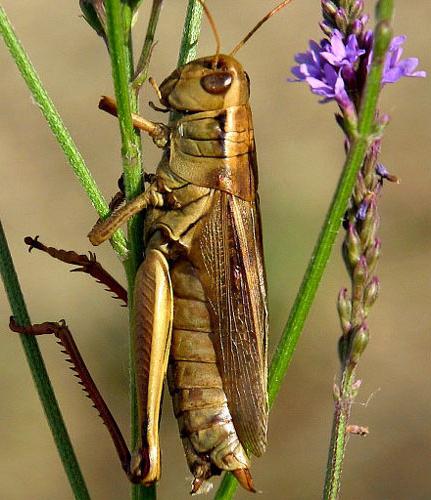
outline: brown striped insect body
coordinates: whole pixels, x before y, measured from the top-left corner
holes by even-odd
[[[135,349],[138,354],[136,360],[141,414],[145,420],[149,392],[155,389],[147,384],[151,378],[147,367],[152,366],[150,341],[156,336],[171,344],[169,360],[169,385],[189,466],[195,478],[193,490],[197,490],[202,482],[223,470],[232,470],[244,486],[252,489],[247,451],[260,456],[265,449],[267,424],[266,361],[267,310],[257,189],[257,168],[252,120],[249,105],[249,80],[240,63],[231,56],[221,54],[196,60],[173,72],[160,86],[163,104],[179,116],[170,126],[169,144],[156,172],[157,191],[164,195],[164,205],[147,210],[145,225],[147,256],[138,273],[135,296],[136,322]],[[157,309],[155,302],[161,290],[173,311],[172,325],[165,324],[153,332],[155,321],[148,321],[148,312]],[[156,286],[150,276],[157,266],[166,269],[165,278]],[[154,476],[151,467],[144,482],[151,482],[159,472],[157,464]],[[156,430],[149,441],[158,449]],[[149,455],[159,455],[156,449]]]

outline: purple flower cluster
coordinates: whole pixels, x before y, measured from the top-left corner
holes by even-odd
[[[371,31],[367,31],[360,37],[354,34],[344,37],[342,33],[335,29],[328,39],[323,39],[319,44],[314,41],[310,41],[309,50],[304,53],[300,53],[295,56],[295,61],[299,64],[291,69],[296,78],[290,81],[299,82],[306,81],[312,92],[322,97],[322,103],[334,100],[339,104],[342,109],[348,108],[352,103],[349,93],[361,63],[366,62],[369,69],[372,58],[372,43],[373,35]],[[401,59],[403,49],[402,45],[406,41],[406,36],[397,36],[392,41],[386,58],[382,80],[382,84],[394,83],[403,77],[426,77],[426,72],[416,70],[418,59],[414,58]]]

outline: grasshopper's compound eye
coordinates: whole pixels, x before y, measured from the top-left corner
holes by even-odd
[[[218,71],[207,75],[201,78],[200,83],[204,90],[211,94],[221,94],[226,92],[229,88],[232,83],[233,79],[231,73],[227,72],[222,72]]]

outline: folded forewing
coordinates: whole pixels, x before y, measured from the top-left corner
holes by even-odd
[[[201,278],[210,306],[213,328],[213,339],[217,355],[217,360],[230,410],[239,439],[246,448],[255,455],[261,455],[265,449],[266,441],[268,409],[267,400],[267,332],[268,328],[265,277],[263,265],[263,255],[260,228],[260,218],[257,202],[249,202],[217,190],[214,194],[214,202],[211,212],[205,222],[199,239]]]

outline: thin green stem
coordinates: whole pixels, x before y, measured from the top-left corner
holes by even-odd
[[[197,0],[189,0],[188,4],[183,28],[183,32],[180,46],[177,67],[180,67],[192,60],[196,58],[197,49],[200,33],[202,20],[203,8],[202,4]],[[176,112],[171,112],[170,117],[173,121],[176,117]]]
[[[270,408],[274,403],[292,359],[296,347],[328,261],[339,230],[359,171],[362,165],[369,146],[376,132],[375,127],[375,119],[378,99],[381,88],[381,80],[385,56],[391,37],[389,22],[393,12],[389,9],[390,15],[384,19],[380,18],[375,33],[375,56],[368,78],[358,122],[358,131],[352,142],[341,176],[312,255],[275,353],[269,370],[268,393]],[[225,474],[215,496],[215,500],[228,500],[233,498],[237,487],[237,481],[229,474]],[[381,0],[379,4],[388,2]]]
[[[125,189],[127,198],[131,199],[137,196],[142,190],[141,142],[139,134],[135,130],[132,122],[131,113],[137,111],[138,103],[135,95],[131,90],[130,83],[133,76],[133,56],[131,42],[131,23],[132,15],[123,3],[119,0],[107,0],[105,4],[107,17],[107,34],[111,59],[113,80],[118,112],[118,119],[122,144],[121,153],[122,157]],[[127,261],[126,270],[129,281],[133,283],[135,273],[142,258],[142,232],[136,228],[142,229],[138,217],[134,217],[129,223],[128,227],[129,253]]]
[[[74,172],[100,217],[105,217],[109,212],[108,206],[96,184],[81,155],[54,105],[46,91],[36,71],[18,38],[2,6],[0,4],[0,31],[15,62],[35,101],[38,105],[48,124],[57,140]],[[127,254],[124,236],[118,231],[112,239],[112,245],[119,256],[123,257]]]
[[[31,373],[50,428],[67,476],[76,499],[83,500],[90,499],[88,491],[77,460],[52,387],[35,337],[20,334],[20,337]],[[22,326],[31,325],[30,320],[9,249],[3,227],[0,220],[0,271],[13,315],[17,323]]]
[[[328,459],[323,498],[326,500],[335,500],[338,498],[341,481],[342,471],[346,445],[347,429],[354,397],[352,393],[352,388],[355,377],[355,369],[350,365],[343,370],[340,390],[340,394],[336,397],[333,423],[331,435],[330,452],[328,455]]]
[[[123,165],[123,173],[126,196],[129,200],[135,197],[142,191],[142,160],[140,135],[134,129],[131,116],[131,112],[137,112],[138,106],[137,94],[133,90],[131,84],[134,74],[132,36],[131,32],[133,13],[133,9],[129,3],[124,3],[119,0],[107,0],[105,4],[107,19],[107,33],[111,62],[114,87],[118,112],[118,117],[122,146],[121,150]],[[133,300],[134,282],[136,273],[143,256],[143,248],[142,235],[143,231],[142,216],[138,215],[132,218],[128,223],[128,239],[129,253],[125,268],[128,281],[129,311],[129,326],[130,338],[129,347],[131,427],[131,445],[134,449],[139,439],[139,427],[136,392],[133,328],[134,305]],[[141,485],[131,485],[131,498],[135,500],[152,499],[156,498],[155,486],[147,488]]]
[[[163,3],[163,0],[153,0],[150,18],[148,22],[147,32],[137,67],[133,82],[133,88],[137,93],[143,84],[144,84],[148,77],[148,71],[151,54],[154,44],[155,33]]]
[[[184,23],[182,39],[181,41],[177,66],[179,67],[196,58],[197,48],[200,34],[203,8],[201,4],[198,0],[189,0]]]

